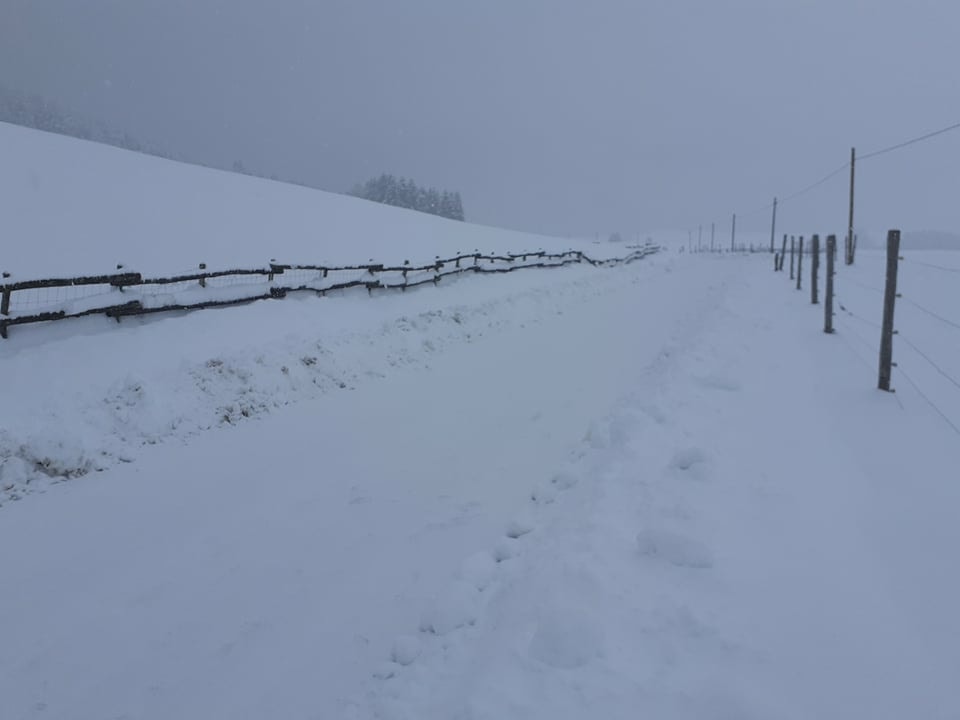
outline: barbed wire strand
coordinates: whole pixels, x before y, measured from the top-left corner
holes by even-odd
[[[874,364],[852,343],[850,342],[848,334],[858,339],[872,351],[874,350],[865,339],[844,323],[842,323],[843,332],[837,333],[850,350],[852,354],[868,367],[872,369]]]
[[[877,347],[864,337],[850,325],[844,321],[842,324],[849,332],[853,336],[860,340],[872,353],[877,351]]]
[[[944,323],[956,329],[960,329],[960,323],[957,323],[946,318],[907,297],[900,297],[899,299]]]
[[[912,342],[901,334],[898,333],[898,340],[902,341],[905,343],[917,353],[925,360],[941,375],[959,389],[960,389],[960,382],[954,378],[945,371],[924,352]]]
[[[862,288],[865,289],[882,294],[884,293],[884,290],[873,286],[868,285],[849,277],[845,279],[853,284]]]
[[[960,437],[960,428],[946,415],[942,411],[920,388],[906,372],[898,364],[897,369],[916,391],[940,416],[953,430]]]
[[[854,318],[876,329],[882,329],[881,324],[866,318],[849,310],[846,306],[838,302],[838,306],[841,311]]]
[[[960,268],[952,268],[924,262],[912,259],[908,256],[905,256],[904,260],[912,264],[938,269],[944,271],[955,273],[960,273]]]
[[[867,340],[849,324],[848,324],[841,314],[836,317],[836,327],[845,331],[837,333],[844,341],[847,345],[866,365],[872,369],[876,368],[875,363],[865,358],[856,351],[854,347],[847,339],[847,333],[856,338],[868,348],[873,353],[877,353],[877,348],[874,344]],[[894,398],[902,411],[907,410],[897,393],[893,393]]]

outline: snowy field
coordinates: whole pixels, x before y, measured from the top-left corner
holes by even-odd
[[[862,250],[854,268],[839,267],[836,335],[822,333],[823,311],[772,269],[770,256],[660,254],[626,267],[567,269],[461,279],[444,286],[370,298],[363,291],[115,324],[99,317],[22,329],[0,345],[5,416],[0,421],[0,547],[0,718],[347,718],[369,720],[569,718],[957,718],[960,714],[960,583],[952,556],[959,544],[960,388],[958,253],[904,249],[897,317],[895,395],[875,391],[884,255]],[[435,220],[369,205],[380,228]],[[491,245],[511,249],[515,234],[462,226]],[[140,163],[107,149],[104,163]],[[213,211],[202,223],[216,227],[223,215]]]

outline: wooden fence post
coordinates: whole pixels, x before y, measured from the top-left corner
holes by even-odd
[[[811,277],[811,304],[818,304],[818,281],[819,259],[819,235],[815,234],[812,237]]]
[[[802,265],[804,242],[803,236],[799,237],[798,260],[796,278],[796,289],[801,291],[802,271]]]
[[[786,252],[787,234],[784,234],[781,248],[780,257],[779,269],[782,273],[785,260]]]
[[[835,272],[836,235],[828,235],[826,242],[826,265],[825,288],[825,297],[824,332],[830,334],[834,333],[833,324],[833,280]]]
[[[793,280],[795,274],[794,270],[795,266],[795,237],[791,235],[790,242],[790,256],[791,260],[790,265],[790,279]]]
[[[849,211],[848,230],[845,243],[845,265],[852,265],[854,262],[854,200],[855,178],[856,154],[855,148],[851,148],[851,156],[849,165],[850,169],[849,196]]]
[[[895,307],[900,239],[900,230],[889,230],[887,240],[887,262],[880,351],[878,389],[891,392],[890,384],[893,364],[892,358],[894,327],[894,313]]]
[[[774,197],[772,207],[772,219],[771,223],[770,246],[770,253],[773,254],[775,250],[774,246],[775,242],[776,212],[777,214],[777,199],[778,198]]]
[[[206,278],[200,276],[199,281],[200,287],[205,288],[206,286]],[[202,271],[207,269],[206,263],[200,263],[198,269]],[[270,279],[272,280],[272,274]]]
[[[9,315],[9,308],[11,295],[11,291],[8,289],[4,289],[2,293],[2,298],[0,298],[0,314],[5,315]]]
[[[774,261],[774,272],[778,271],[779,265],[779,255],[778,253],[774,253],[773,257]]]

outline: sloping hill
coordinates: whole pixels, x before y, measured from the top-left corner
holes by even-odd
[[[194,269],[202,261],[212,268],[262,265],[273,257],[282,262],[358,263],[373,258],[378,262],[397,263],[407,259],[426,259],[474,249],[504,251],[585,245],[569,241],[458,222],[298,186],[176,162],[0,122],[0,196],[3,200],[3,249],[0,255],[0,269],[19,279],[57,275],[97,274],[113,270],[119,262],[129,269],[152,273],[174,273]]]

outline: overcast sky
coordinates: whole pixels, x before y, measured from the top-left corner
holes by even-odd
[[[0,0],[0,83],[48,98],[179,154],[218,164],[240,159],[249,167],[342,190],[369,176],[389,172],[462,192],[468,220],[563,235],[708,227],[713,220],[728,237],[731,212],[739,213],[738,227],[769,228],[768,202],[806,187],[847,161],[852,144],[863,154],[960,120],[960,3],[944,0],[249,0]],[[859,227],[960,230],[960,135],[960,131],[861,164],[857,175]],[[845,173],[780,209],[782,230],[844,232],[848,178]]]

